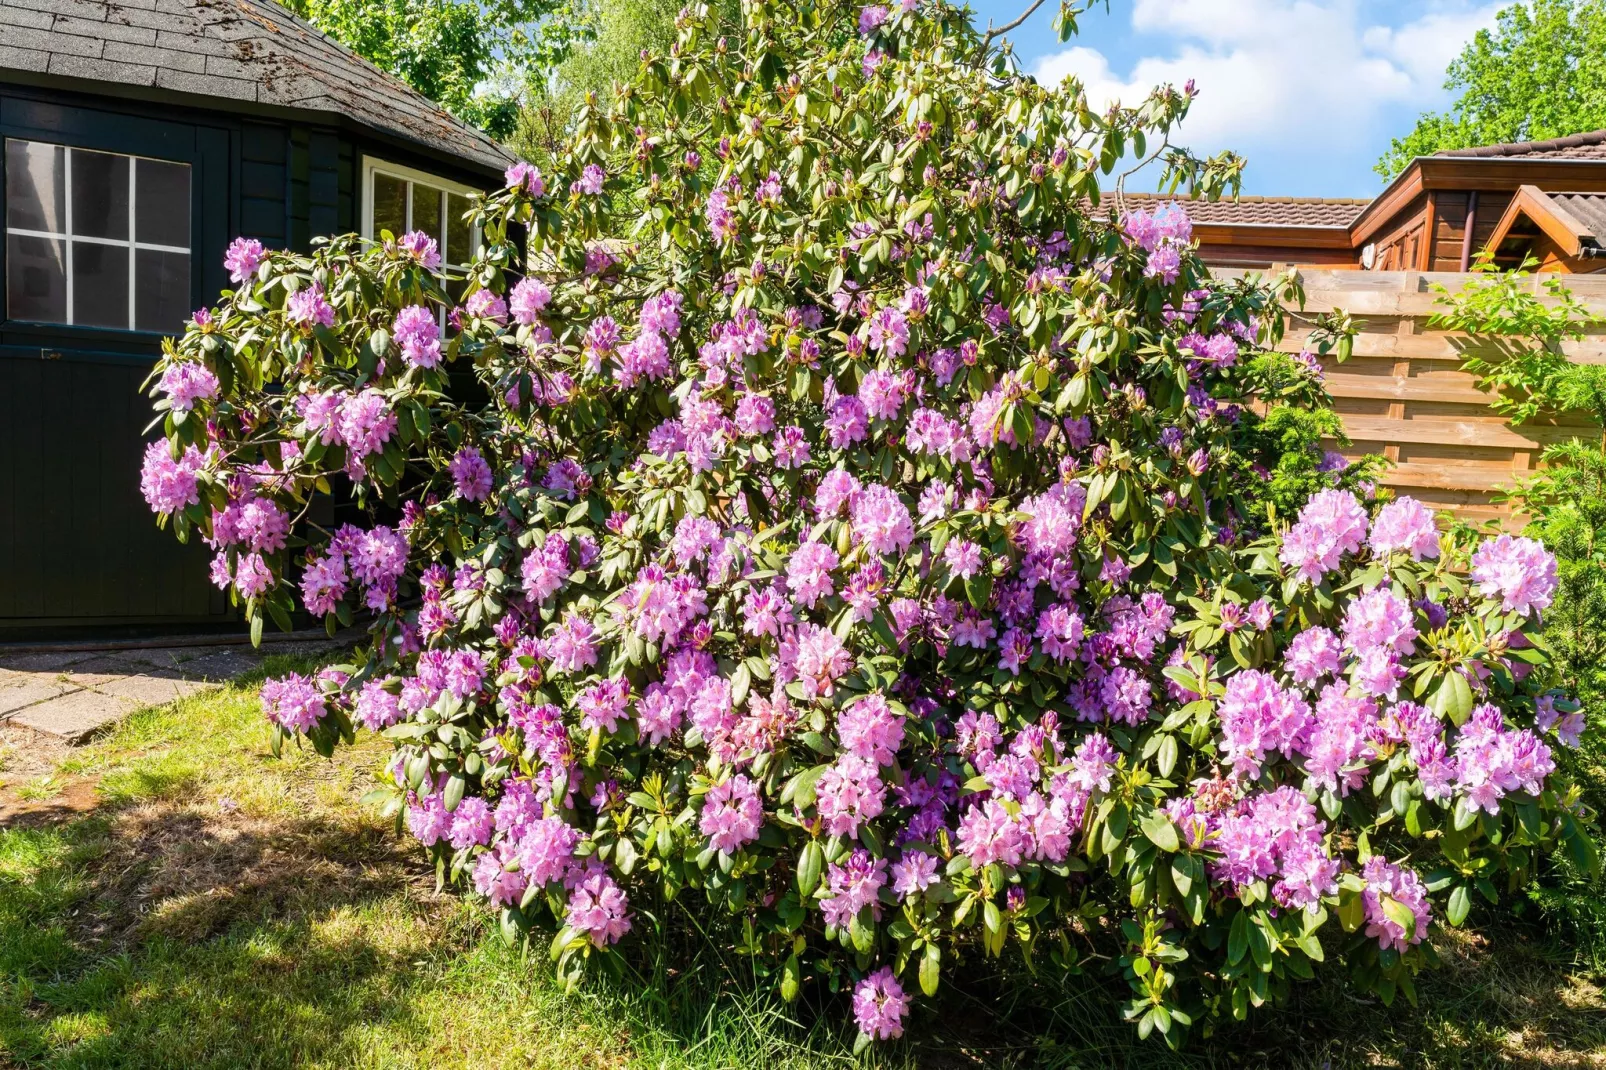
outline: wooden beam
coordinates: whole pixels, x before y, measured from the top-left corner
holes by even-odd
[[[1521,187],[1496,226],[1488,244],[1489,250],[1497,250],[1510,234],[1512,228],[1521,217],[1525,216],[1556,244],[1567,258],[1577,258],[1581,255],[1584,241],[1595,237],[1589,228],[1535,185],[1528,184]]]
[[[1416,261],[1413,266],[1417,271],[1426,271],[1431,268],[1436,240],[1436,195],[1430,194],[1427,199],[1422,226],[1422,237],[1417,250]]]
[[[1479,191],[1474,189],[1469,192],[1462,239],[1462,245],[1459,261],[1459,271],[1464,272],[1469,271],[1471,254],[1473,243],[1473,233],[1476,225]]]

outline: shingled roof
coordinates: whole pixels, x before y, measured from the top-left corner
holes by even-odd
[[[487,135],[453,116],[399,80],[377,68],[270,0],[0,0],[0,69],[149,88],[247,103],[340,115],[372,129],[487,168],[501,169],[513,158]]]
[[[1498,144],[1443,151],[1434,154],[1441,157],[1464,158],[1570,159],[1606,160],[1606,129],[1545,140]]]
[[[1369,202],[1363,199],[1341,199],[1249,196],[1211,202],[1167,195],[1125,193],[1124,198],[1130,204],[1148,208],[1174,201],[1185,208],[1194,223],[1346,228]],[[1105,201],[1113,200],[1107,193]]]

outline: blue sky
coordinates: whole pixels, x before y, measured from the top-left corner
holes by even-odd
[[[1176,141],[1206,155],[1231,147],[1247,157],[1244,194],[1371,197],[1383,187],[1371,168],[1392,137],[1408,132],[1421,110],[1444,108],[1450,99],[1442,87],[1445,67],[1479,28],[1491,25],[1502,3],[1470,0],[1111,0],[1108,14],[1101,6],[1083,18],[1081,35],[1060,45],[1051,29],[1057,0],[1047,0],[1028,22],[1010,35],[1025,69],[1052,82],[1071,72],[1082,78],[1095,105],[1113,98],[1136,104],[1155,83],[1195,80],[1200,93]],[[971,0],[980,24],[1009,22],[1028,6],[1030,0]]]

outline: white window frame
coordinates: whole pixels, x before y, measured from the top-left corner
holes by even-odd
[[[107,330],[121,329],[99,324],[84,324],[75,322],[74,245],[79,242],[128,249],[127,330],[138,332],[136,299],[138,250],[183,253],[190,261],[192,291],[195,259],[192,248],[137,241],[136,192],[137,160],[145,159],[164,164],[176,164],[186,168],[190,176],[189,211],[194,212],[194,168],[191,162],[89,148],[58,142],[39,141],[35,139],[6,137],[4,141],[15,141],[59,147],[64,150],[64,195],[63,216],[65,232],[57,233],[5,225],[4,233],[62,242],[65,247],[66,322],[60,325]],[[73,157],[79,151],[126,157],[129,161],[128,172],[128,238],[123,240],[77,235],[73,233]],[[144,330],[146,334],[166,332]]]
[[[470,266],[484,239],[478,227],[470,227],[472,244],[466,256],[461,257],[449,248],[446,193],[454,193],[468,197],[483,195],[484,190],[379,158],[365,156],[363,160],[361,234],[365,239],[377,240],[378,236],[374,231],[374,175],[378,173],[408,182],[406,229],[412,230],[413,190],[414,184],[424,184],[442,190],[441,218],[442,222],[441,247],[442,267],[463,270]]]

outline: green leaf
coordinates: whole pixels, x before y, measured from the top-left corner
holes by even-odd
[[[1416,935],[1416,916],[1410,907],[1388,895],[1384,894],[1379,897],[1383,911],[1386,917],[1404,930],[1404,940],[1408,944],[1414,940]]]
[[[1459,927],[1465,920],[1470,910],[1471,898],[1466,884],[1458,884],[1451,892],[1447,905],[1446,918],[1452,926]]]
[[[1452,671],[1446,676],[1430,700],[1429,705],[1440,717],[1449,719],[1453,724],[1460,726],[1469,718],[1473,703],[1473,696],[1469,685],[1464,675],[1458,671]]]
[[[797,870],[797,885],[801,894],[806,898],[813,893],[818,886],[824,862],[823,850],[818,840],[811,840],[803,849],[800,855]]]
[[[794,951],[788,958],[783,966],[780,988],[781,997],[787,1002],[793,1002],[799,994],[802,975],[798,954]]]
[[[1175,825],[1162,811],[1150,810],[1142,818],[1140,826],[1144,834],[1155,846],[1168,853],[1174,853],[1179,849],[1180,844]]]
[[[938,991],[940,976],[940,948],[934,943],[927,942],[919,966],[919,980],[923,993],[929,997],[935,997]]]
[[[1240,909],[1234,917],[1229,935],[1228,948],[1228,965],[1235,965],[1242,961],[1248,950],[1249,944],[1250,922],[1247,910]]]

